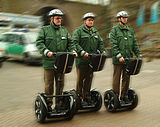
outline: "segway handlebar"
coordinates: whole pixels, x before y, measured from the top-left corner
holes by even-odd
[[[131,61],[138,60],[142,60],[142,58],[125,58],[125,60],[126,62]]]
[[[89,52],[88,57],[97,56],[103,56],[108,57],[106,55],[102,54],[90,53]]]
[[[58,55],[56,54],[73,54],[76,59],[77,55],[75,53],[71,52],[53,52],[53,57],[56,56]]]

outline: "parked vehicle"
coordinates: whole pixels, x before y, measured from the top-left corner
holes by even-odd
[[[26,63],[41,63],[41,54],[39,53],[37,47],[36,49],[35,43],[38,33],[36,32],[5,32],[7,33],[3,33],[2,35],[1,44],[2,42],[5,46],[5,57],[19,59],[17,60],[22,60]]]
[[[1,42],[0,43],[0,67],[2,67],[2,63],[6,60],[5,51],[6,44]]]

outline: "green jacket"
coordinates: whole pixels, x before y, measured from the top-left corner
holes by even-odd
[[[119,23],[117,26],[113,27],[110,33],[110,43],[112,52],[112,56],[113,64],[123,64],[119,62],[119,58],[121,57],[126,58],[132,58],[133,56],[133,52],[137,57],[141,57],[141,53],[138,46],[135,35],[133,30],[127,26],[125,27],[127,28],[123,28]]]
[[[79,67],[84,66],[88,66],[89,62],[89,58],[85,58],[82,56],[81,55],[81,51],[84,51],[88,53],[97,53],[97,49],[98,51],[99,49],[100,53],[105,53],[104,45],[103,41],[98,32],[96,29],[97,28],[92,27],[91,30],[88,30],[85,25],[84,23],[83,25],[76,29],[74,32],[72,39],[74,43],[76,46],[76,50],[78,54],[78,57],[76,59],[76,66]]]
[[[53,69],[53,66],[55,62],[55,56],[51,57],[47,57],[47,53],[50,51],[54,53],[55,52],[72,52],[74,50],[74,46],[71,40],[71,37],[66,28],[62,26],[54,26],[51,24],[47,26],[43,26],[40,31],[36,41],[36,45],[42,55],[42,59],[43,67],[46,69]]]

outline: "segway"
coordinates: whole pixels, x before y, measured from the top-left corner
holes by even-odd
[[[71,120],[73,117],[75,113],[76,109],[75,100],[72,94],[68,91],[64,91],[62,95],[56,95],[50,96],[43,93],[39,93],[35,101],[35,114],[37,121],[41,123],[46,122],[44,121],[48,119],[57,120]],[[71,53],[59,52],[53,55],[56,56],[56,60],[54,66],[54,70],[59,74],[58,83],[61,84],[62,80],[61,75],[62,77],[62,74],[71,72],[73,63],[74,61],[74,55]],[[62,102],[63,102],[61,106],[60,106],[58,111],[56,110],[50,110],[48,106],[47,105],[47,98],[54,98],[56,99],[61,98]]]
[[[112,90],[107,90],[104,95],[104,104],[107,111],[111,112],[115,112],[128,110],[132,110],[137,107],[138,103],[138,96],[135,91],[131,88],[129,88],[128,91],[128,98],[127,102],[121,103],[121,100],[119,99],[119,95],[118,95],[111,89]],[[130,80],[129,79],[131,75],[135,75],[139,73],[141,68],[142,63],[142,59],[136,58],[132,58],[128,59],[125,59],[126,65],[125,63],[126,68],[125,70],[127,73],[128,78],[126,79]],[[129,85],[129,81],[126,82],[128,82],[128,86]]]
[[[100,93],[101,92],[99,92],[94,89],[92,89],[92,90],[88,92],[85,102],[86,100],[87,104],[88,105],[83,105],[83,100],[81,99],[80,98],[79,94],[75,91],[77,90],[71,90],[71,92],[74,96],[74,97],[76,100],[76,110],[77,108],[76,112],[89,112],[96,111],[100,110],[100,109],[102,105],[102,97]],[[105,63],[106,57],[105,55],[99,54],[89,54],[90,63],[89,66],[93,72],[94,72],[101,71],[103,68]],[[93,73],[92,74],[91,76],[90,74],[91,79],[89,84],[90,88],[91,88]]]

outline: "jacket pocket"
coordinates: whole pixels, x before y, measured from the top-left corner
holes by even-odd
[[[117,35],[117,38],[118,42],[123,41],[124,36],[122,35]]]
[[[67,43],[67,39],[64,35],[63,37],[62,35],[61,40],[63,43]]]
[[[87,46],[88,47],[90,40],[88,36],[82,36],[81,38],[80,45],[83,49],[84,48],[85,51]]]

